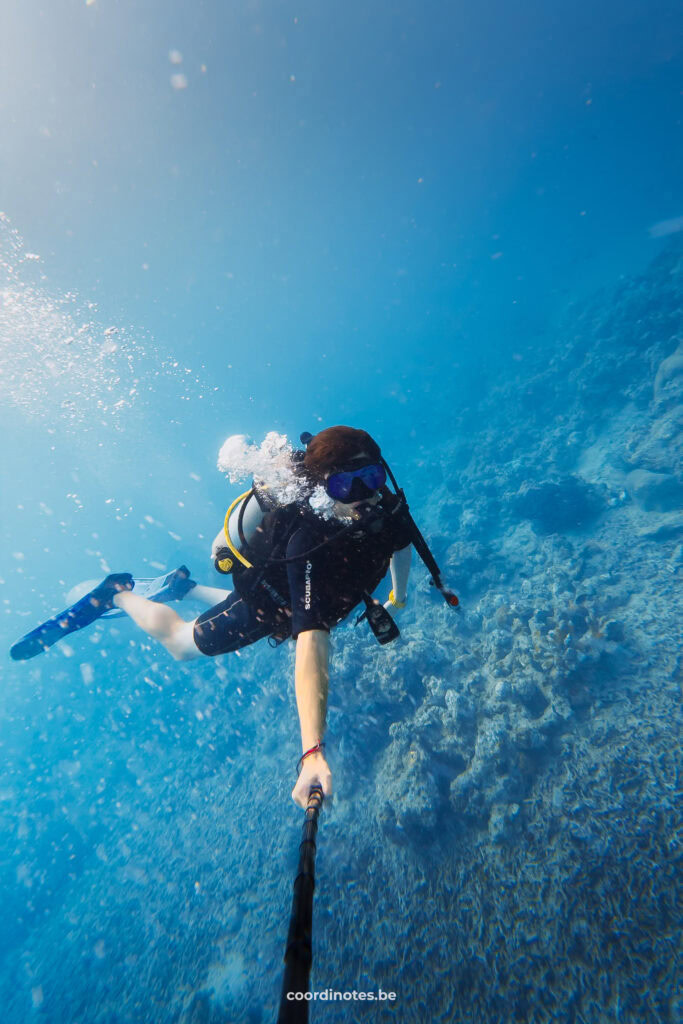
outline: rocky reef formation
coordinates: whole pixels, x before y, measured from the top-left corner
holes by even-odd
[[[435,780],[454,775],[447,792],[450,808],[483,824],[501,802],[511,806],[526,796],[523,780],[536,776],[523,768],[569,729],[585,727],[593,706],[608,706],[640,686],[645,665],[654,657],[647,647],[674,648],[677,636],[675,585],[680,578],[683,523],[681,346],[678,340],[682,302],[680,257],[674,248],[643,278],[623,286],[606,312],[599,303],[577,317],[572,340],[553,354],[545,369],[500,385],[463,421],[487,423],[487,430],[455,442],[442,456],[443,482],[430,532],[445,538],[443,562],[449,578],[459,581],[464,611],[456,624],[440,609],[430,658],[442,665],[439,673],[425,675],[423,699],[415,712],[393,728],[394,742],[387,754],[395,781],[382,789],[387,821],[401,818],[406,774],[421,778],[427,749],[438,761]],[[446,790],[435,782],[430,800],[413,797],[423,809],[420,825],[434,824]],[[423,620],[408,628],[412,652],[426,637]],[[396,758],[409,737],[424,740],[407,748],[397,777]],[[503,816],[513,830],[519,814],[513,809]],[[659,631],[648,630],[656,606]],[[503,819],[496,811],[496,835]]]

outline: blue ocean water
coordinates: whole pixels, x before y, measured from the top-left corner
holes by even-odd
[[[378,439],[447,578],[462,598],[458,615],[440,603],[415,557],[401,639],[385,650],[347,624],[334,633],[328,740],[336,797],[321,817],[311,986],[317,991],[395,991],[393,1004],[314,1004],[311,1020],[663,1022],[677,1020],[676,786],[680,729],[682,170],[680,5],[667,0],[458,5],[439,3],[193,3],[9,0],[0,23],[0,423],[2,427],[0,707],[0,992],[4,1021],[13,1022],[274,1021],[302,814],[289,800],[298,746],[291,643],[189,664],[177,663],[125,619],[90,627],[31,662],[11,663],[8,648],[23,633],[62,608],[73,584],[120,570],[151,577],[184,562],[201,581],[218,585],[209,550],[235,489],[215,467],[220,446],[230,434],[298,433],[342,422],[367,429]]]

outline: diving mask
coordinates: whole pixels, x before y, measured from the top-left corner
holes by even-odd
[[[325,489],[330,498],[346,503],[365,500],[384,485],[386,481],[386,471],[382,465],[373,463],[346,471],[341,471],[330,475],[325,482]]]

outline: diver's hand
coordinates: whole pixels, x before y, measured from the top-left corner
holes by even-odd
[[[391,599],[384,603],[384,607],[391,615],[394,619],[404,611],[405,607],[405,602],[402,606],[394,604]]]
[[[307,806],[310,790],[313,785],[317,783],[321,785],[324,797],[329,800],[332,796],[332,778],[330,769],[322,753],[318,752],[311,755],[304,760],[298,779],[292,793],[292,798],[296,804],[305,810]]]

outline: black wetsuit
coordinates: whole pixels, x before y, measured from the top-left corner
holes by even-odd
[[[202,653],[212,656],[237,650],[267,636],[297,638],[301,632],[316,629],[328,631],[345,618],[362,599],[364,593],[371,593],[387,573],[392,554],[411,544],[411,534],[400,512],[395,512],[398,499],[386,488],[377,509],[379,513],[350,531],[345,520],[324,520],[310,513],[289,518],[289,540],[279,556],[295,560],[268,566],[262,580],[252,587],[257,575],[256,569],[235,577],[236,590],[223,602],[206,612],[197,619],[194,634],[195,642]],[[305,553],[331,538],[330,542],[306,557]]]

